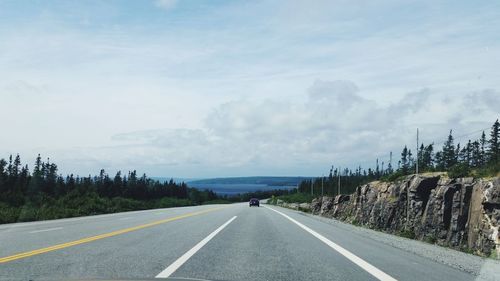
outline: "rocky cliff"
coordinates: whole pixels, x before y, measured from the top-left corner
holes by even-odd
[[[396,182],[373,182],[358,187],[355,193],[348,195],[341,195],[334,197],[323,197],[312,200],[311,209],[313,213],[361,225],[395,234],[403,234],[409,237],[479,254],[479,255],[500,257],[499,225],[500,221],[500,178],[487,179],[461,178],[451,179],[442,174],[428,174],[426,175],[413,175]]]

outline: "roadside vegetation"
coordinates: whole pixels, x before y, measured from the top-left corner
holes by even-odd
[[[126,211],[194,205],[230,203],[228,199],[218,197],[212,190],[201,190],[190,188],[184,183],[177,183],[172,180],[166,182],[162,182],[150,179],[144,174],[138,178],[136,171],[129,172],[124,176],[120,171],[112,178],[102,169],[98,176],[81,177],[72,175],[64,177],[57,173],[58,169],[56,163],[51,163],[48,158],[45,162],[38,155],[32,172],[29,171],[28,165],[22,165],[20,155],[14,157],[10,156],[8,160],[0,159],[0,223],[6,223],[64,218]]]
[[[246,193],[239,194],[235,196],[227,197],[228,196],[222,197],[226,200],[233,203],[240,202],[248,202],[251,198],[264,199],[274,198],[282,196],[287,196],[292,193],[297,191],[296,190],[282,189],[275,189],[277,190],[258,191]]]
[[[138,177],[136,170],[123,175],[119,172],[112,178],[102,169],[98,176],[91,176],[83,177],[71,175],[64,176],[59,174],[57,165],[49,160],[43,161],[39,154],[31,173],[27,165],[22,165],[20,155],[13,156],[11,155],[8,160],[0,159],[0,223],[8,223],[54,219],[110,213],[127,211],[209,204],[225,204],[239,202],[248,202],[252,197],[261,199],[290,194],[288,189],[244,193],[233,196],[220,196],[210,190],[201,190],[189,187],[184,183],[177,183],[172,180],[163,182],[149,178],[144,174]]]
[[[292,193],[290,194],[278,196],[272,196],[268,201],[269,204],[274,204],[275,206],[278,202],[278,199],[286,203],[310,203],[314,198],[315,197],[310,194],[302,193]]]

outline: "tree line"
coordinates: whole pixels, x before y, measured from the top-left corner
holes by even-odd
[[[362,169],[360,166],[353,170],[348,168],[340,169],[332,167],[328,176],[303,181],[299,184],[298,192],[312,194],[317,196],[322,194],[332,196],[339,194],[339,177],[341,186],[340,194],[349,194],[355,191],[356,187],[371,181],[377,180],[392,181],[400,177],[415,173],[417,163],[420,172],[447,172],[450,177],[485,176],[496,176],[500,171],[500,123],[498,119],[492,125],[488,138],[484,131],[479,139],[469,140],[464,144],[456,143],[451,130],[441,149],[436,151],[434,143],[420,145],[416,153],[405,145],[401,152],[399,159],[394,168],[391,160],[386,165],[377,158],[375,168]]]
[[[112,177],[103,170],[96,176],[81,177],[70,174],[65,177],[58,173],[58,167],[48,159],[44,162],[39,154],[36,160],[31,173],[27,164],[23,165],[19,155],[11,156],[6,160],[0,158],[0,223],[58,218],[142,209],[192,205],[196,205],[214,202],[224,202],[212,190],[200,190],[188,187],[184,182],[178,184],[173,180],[162,182],[148,178],[145,174],[138,176],[136,171],[131,171],[124,175],[119,171]]]

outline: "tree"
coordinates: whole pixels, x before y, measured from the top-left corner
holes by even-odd
[[[403,150],[402,149],[400,164],[401,162],[401,166],[400,168],[402,173],[405,175],[409,173],[409,171],[411,164],[411,150],[408,149],[406,145]]]
[[[483,161],[482,160],[483,155],[482,157],[480,142],[476,140],[477,141],[472,142],[471,153],[471,166],[474,167],[478,167],[482,166]]]
[[[444,160],[442,151],[437,151],[439,152],[436,152],[435,156],[436,170],[439,171],[443,171],[445,168]]]
[[[459,155],[459,162],[463,163],[464,164],[468,167],[470,167],[472,164],[472,148],[473,146],[471,140],[469,140],[466,146],[465,146],[460,150]]]
[[[39,153],[36,159],[35,164],[33,171],[32,177],[29,184],[28,191],[28,197],[32,197],[40,191],[43,184],[42,162],[40,154]]]
[[[483,131],[479,142],[477,143],[480,144],[480,152],[478,155],[478,167],[481,166],[485,165],[487,163],[486,144],[487,144],[486,135],[484,131]]]
[[[13,175],[16,179],[18,176],[20,171],[21,161],[19,154],[17,154],[14,161],[13,168]]]
[[[424,147],[422,143],[420,150],[421,158],[420,156],[419,163],[422,171],[428,171],[432,170],[433,166],[433,144],[430,144]]]
[[[2,195],[6,190],[7,186],[7,173],[6,169],[7,163],[4,159],[0,159],[0,199]]]
[[[489,146],[488,149],[488,159],[490,164],[498,164],[500,161],[500,140],[499,142],[500,136],[500,123],[498,119],[497,119],[495,123],[493,125],[490,134],[490,138],[488,142]]]
[[[456,159],[457,160],[455,153],[454,139],[452,135],[452,130],[450,130],[449,136],[442,149],[442,161],[443,167],[446,171],[447,170],[457,163]]]

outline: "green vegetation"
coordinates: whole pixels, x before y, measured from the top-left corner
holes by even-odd
[[[283,190],[277,189],[279,190],[260,191],[238,194],[237,196],[233,196],[229,197],[224,195],[223,199],[228,201],[231,202],[247,202],[252,198],[265,199],[270,198],[274,198],[279,196],[291,194],[295,190],[281,189]],[[296,193],[296,188],[295,191]]]
[[[494,259],[499,259],[496,249],[493,249],[491,252],[490,256],[489,257],[489,258]]]
[[[435,244],[437,242],[437,238],[433,235],[429,235],[431,236],[426,236],[424,239],[424,241],[431,244]]]
[[[314,197],[313,195],[305,193],[291,193],[286,195],[276,196],[271,197],[268,201],[269,204],[277,204],[278,199],[287,203],[310,203]]]
[[[349,194],[355,192],[358,186],[376,180],[392,182],[414,173],[416,166],[417,158],[419,165],[419,172],[447,172],[449,177],[483,177],[500,176],[500,123],[497,119],[492,126],[488,139],[484,131],[480,138],[474,141],[470,140],[464,145],[456,144],[452,132],[450,132],[440,151],[434,152],[434,143],[426,145],[421,144],[416,155],[405,145],[395,169],[390,162],[386,165],[377,159],[375,169],[370,168],[366,170],[359,167],[354,170],[348,169],[339,170],[332,167],[327,177],[301,181],[299,185],[299,193],[311,193],[311,189],[316,196],[322,193],[329,196],[338,196],[338,182],[340,177],[341,185],[340,194]]]
[[[165,182],[161,182],[150,179],[145,174],[138,178],[135,170],[124,176],[119,171],[112,179],[103,169],[98,176],[82,177],[71,175],[65,177],[57,174],[57,165],[49,161],[43,162],[39,154],[36,160],[32,174],[26,165],[22,166],[19,154],[15,157],[10,156],[8,162],[0,158],[0,223],[7,223],[61,218],[157,208],[162,208],[204,204],[226,203],[230,201],[219,198],[213,191],[190,188],[184,183],[176,183],[172,180]]]
[[[411,239],[415,239],[416,237],[416,236],[413,230],[403,230],[397,234],[399,235],[399,236]]]

